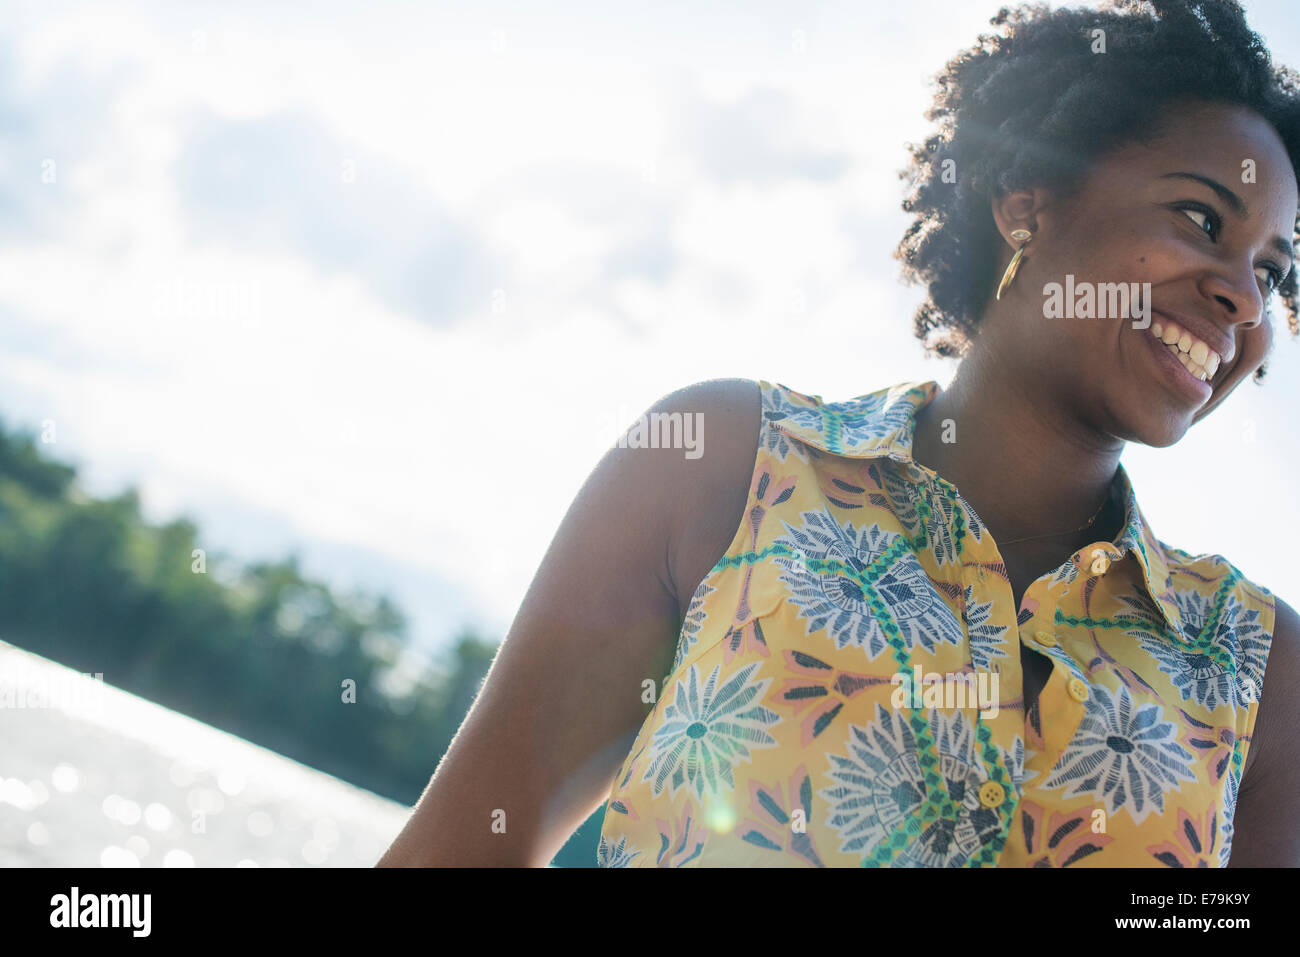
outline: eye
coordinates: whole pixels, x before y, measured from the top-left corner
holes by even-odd
[[[1257,269],[1257,276],[1261,270],[1264,274],[1261,278],[1264,283],[1267,290],[1271,293],[1281,284],[1283,277],[1281,270],[1271,264],[1267,264]]]
[[[1210,237],[1212,241],[1217,239],[1221,229],[1221,221],[1218,215],[1212,210],[1199,204],[1186,204],[1178,207],[1187,216],[1204,232]]]

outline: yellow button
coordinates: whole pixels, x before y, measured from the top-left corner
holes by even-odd
[[[1056,647],[1057,641],[1052,633],[1045,631],[1037,631],[1034,637],[1037,642],[1047,647]]]
[[[1001,785],[994,781],[987,781],[981,787],[979,793],[979,799],[983,807],[990,809],[1000,806],[1005,799],[1005,792]]]
[[[1085,702],[1089,696],[1089,690],[1086,684],[1078,678],[1072,678],[1068,684],[1068,692],[1077,702]]]

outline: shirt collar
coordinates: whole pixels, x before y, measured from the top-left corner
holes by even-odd
[[[833,455],[851,458],[887,458],[934,475],[912,459],[915,414],[941,392],[937,381],[918,381],[899,384],[843,402],[824,403],[819,396],[804,395],[778,383],[781,393],[770,393],[765,403],[765,414],[775,428],[804,444]],[[1132,552],[1142,573],[1144,585],[1165,623],[1179,635],[1183,633],[1181,615],[1173,596],[1170,574],[1170,556],[1152,531],[1140,509],[1129,476],[1121,463],[1114,479],[1117,494],[1125,506],[1125,522],[1111,544],[1119,556]],[[1082,550],[1090,554],[1093,545]]]

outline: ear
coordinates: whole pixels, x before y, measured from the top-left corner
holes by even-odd
[[[1027,229],[1037,238],[1041,224],[1040,219],[1050,208],[1052,197],[1047,190],[1040,188],[1012,191],[993,199],[991,206],[991,212],[998,230],[1008,247],[1013,251],[1021,246],[1019,242],[1011,238],[1011,233],[1018,229]]]

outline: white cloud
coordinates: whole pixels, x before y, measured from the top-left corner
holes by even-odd
[[[335,573],[362,573],[340,556],[352,550],[389,574],[427,640],[442,640],[468,611],[502,634],[571,499],[612,438],[611,423],[690,381],[728,376],[771,379],[834,401],[908,379],[949,378],[952,363],[926,361],[910,330],[919,291],[901,288],[890,252],[906,222],[898,209],[904,141],[924,136],[925,78],[986,23],[965,5],[926,4],[922,13],[879,22],[869,10],[774,7],[755,21],[716,10],[591,23],[574,9],[541,17],[497,6],[450,16],[406,8],[377,17],[340,7],[310,20],[271,9],[237,14],[129,4],[87,19],[32,14],[8,39],[16,81],[7,95],[29,122],[0,153],[0,168],[26,170],[70,117],[88,120],[57,193],[6,176],[0,199],[34,217],[24,233],[0,235],[0,307],[13,315],[9,345],[0,355],[0,404],[7,417],[60,422],[59,452],[82,463],[98,487],[141,480],[150,513],[193,511],[212,540],[253,549],[291,540]],[[1290,557],[1271,531],[1298,518],[1283,472],[1296,458],[1281,410],[1298,398],[1293,353],[1280,341],[1271,386],[1262,392],[1248,385],[1173,450],[1130,449],[1125,458],[1156,531],[1173,545],[1222,551],[1269,585]],[[219,178],[218,145],[246,147],[256,169],[281,161],[273,178]],[[365,190],[333,192],[339,154],[360,157]],[[1166,476],[1210,469],[1218,497]],[[1271,503],[1269,521],[1234,522],[1243,501]],[[1258,443],[1241,442],[1240,418],[1258,419]],[[806,53],[792,53],[795,29],[806,30]],[[239,190],[251,181],[268,190],[251,200]]]

